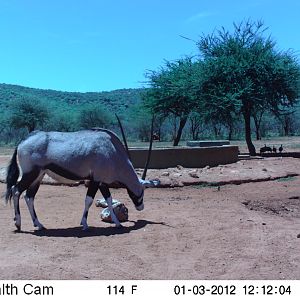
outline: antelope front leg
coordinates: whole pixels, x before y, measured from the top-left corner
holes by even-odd
[[[82,229],[84,230],[88,230],[89,226],[88,228],[87,220],[88,214],[89,209],[93,202],[93,198],[89,196],[86,196],[85,201],[85,206],[83,214],[80,225],[84,226],[83,227]]]
[[[111,194],[107,185],[102,183],[101,183],[99,187],[100,190],[107,203],[110,214],[113,222],[115,223],[116,227],[122,227],[122,225],[120,223],[113,210],[112,203],[112,199]]]
[[[108,205],[108,208],[110,212],[111,217],[113,222],[115,223],[116,227],[122,227],[122,226],[119,221],[114,212],[112,205],[112,198],[111,196],[107,198],[106,201]]]
[[[88,189],[85,200],[85,206],[83,214],[80,225],[84,226],[83,227],[83,230],[88,230],[89,227],[88,226],[87,221],[89,208],[90,208],[93,202],[93,200],[96,194],[97,190],[99,186],[99,182],[96,182],[92,180],[89,183]]]

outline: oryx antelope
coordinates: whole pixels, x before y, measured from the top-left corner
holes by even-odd
[[[119,221],[113,211],[111,194],[109,190],[108,185],[116,182],[120,183],[125,187],[137,210],[143,210],[144,206],[143,202],[144,188],[158,185],[158,181],[150,181],[144,180],[148,166],[146,166],[142,179],[139,179],[128,156],[126,150],[120,140],[113,132],[103,129],[87,130],[75,132],[50,132],[36,131],[31,134],[17,146],[12,157],[7,173],[7,181],[6,202],[10,201],[13,197],[15,216],[15,225],[20,232],[21,227],[21,218],[19,206],[19,199],[21,194],[26,191],[25,198],[34,226],[41,230],[45,228],[39,221],[34,208],[34,198],[39,188],[42,178],[46,173],[55,179],[62,177],[71,180],[89,180],[88,188],[85,200],[85,205],[81,223],[84,230],[88,228],[87,220],[88,212],[97,191],[99,189],[106,200],[113,220],[117,227],[121,226]],[[20,168],[22,176],[18,182]],[[149,154],[151,150],[150,145]]]

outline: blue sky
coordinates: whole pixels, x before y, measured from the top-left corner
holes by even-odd
[[[250,1],[232,0],[88,0],[0,0],[0,83],[18,84],[31,87],[69,91],[106,91],[124,88],[135,88],[145,86],[145,71],[150,70],[157,70],[165,60],[174,60],[186,55],[197,54],[196,44],[180,37],[182,35],[197,40],[202,33],[207,34],[223,26],[232,30],[232,23],[250,18],[254,20],[262,19],[269,28],[268,32],[277,42],[278,49],[285,50],[292,48],[300,54],[300,0],[254,0]]]

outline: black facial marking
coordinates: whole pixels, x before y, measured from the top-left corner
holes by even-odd
[[[143,202],[143,192],[144,194],[143,190],[140,196],[137,196],[127,188],[128,195],[129,195],[133,202],[135,206],[140,206]]]

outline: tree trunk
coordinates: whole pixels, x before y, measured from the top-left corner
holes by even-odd
[[[198,129],[195,124],[192,124],[191,126],[192,138],[194,141],[198,139],[198,133],[199,133]]]
[[[233,131],[233,127],[232,124],[229,124],[228,127],[228,139],[229,141],[232,140]]]
[[[261,140],[260,129],[260,121],[255,117],[253,117],[255,126],[256,140]]]
[[[176,137],[175,138],[173,144],[173,146],[178,146],[179,142],[180,141],[183,129],[187,121],[187,117],[182,117],[184,118],[180,118],[179,126]]]
[[[262,140],[261,139],[260,133],[258,128],[256,128],[256,138],[257,142],[258,140]]]
[[[198,140],[199,136],[199,129],[201,124],[199,120],[198,121],[196,117],[191,117],[190,120],[191,125],[190,130],[192,135],[192,139],[194,140]]]
[[[177,131],[177,116],[175,115],[174,114],[171,118],[171,124],[173,128],[171,129],[173,130],[172,135],[172,139],[175,140]]]
[[[245,137],[249,152],[249,153],[251,156],[255,156],[256,155],[256,151],[254,146],[252,142],[251,135],[251,118],[250,109],[248,108],[246,108],[243,114],[245,123]]]
[[[290,120],[288,116],[285,116],[283,122],[284,136],[289,136],[290,134],[290,128],[291,128],[290,124]]]
[[[214,124],[213,127],[214,135],[217,140],[220,136],[221,134],[221,128],[218,124]]]

